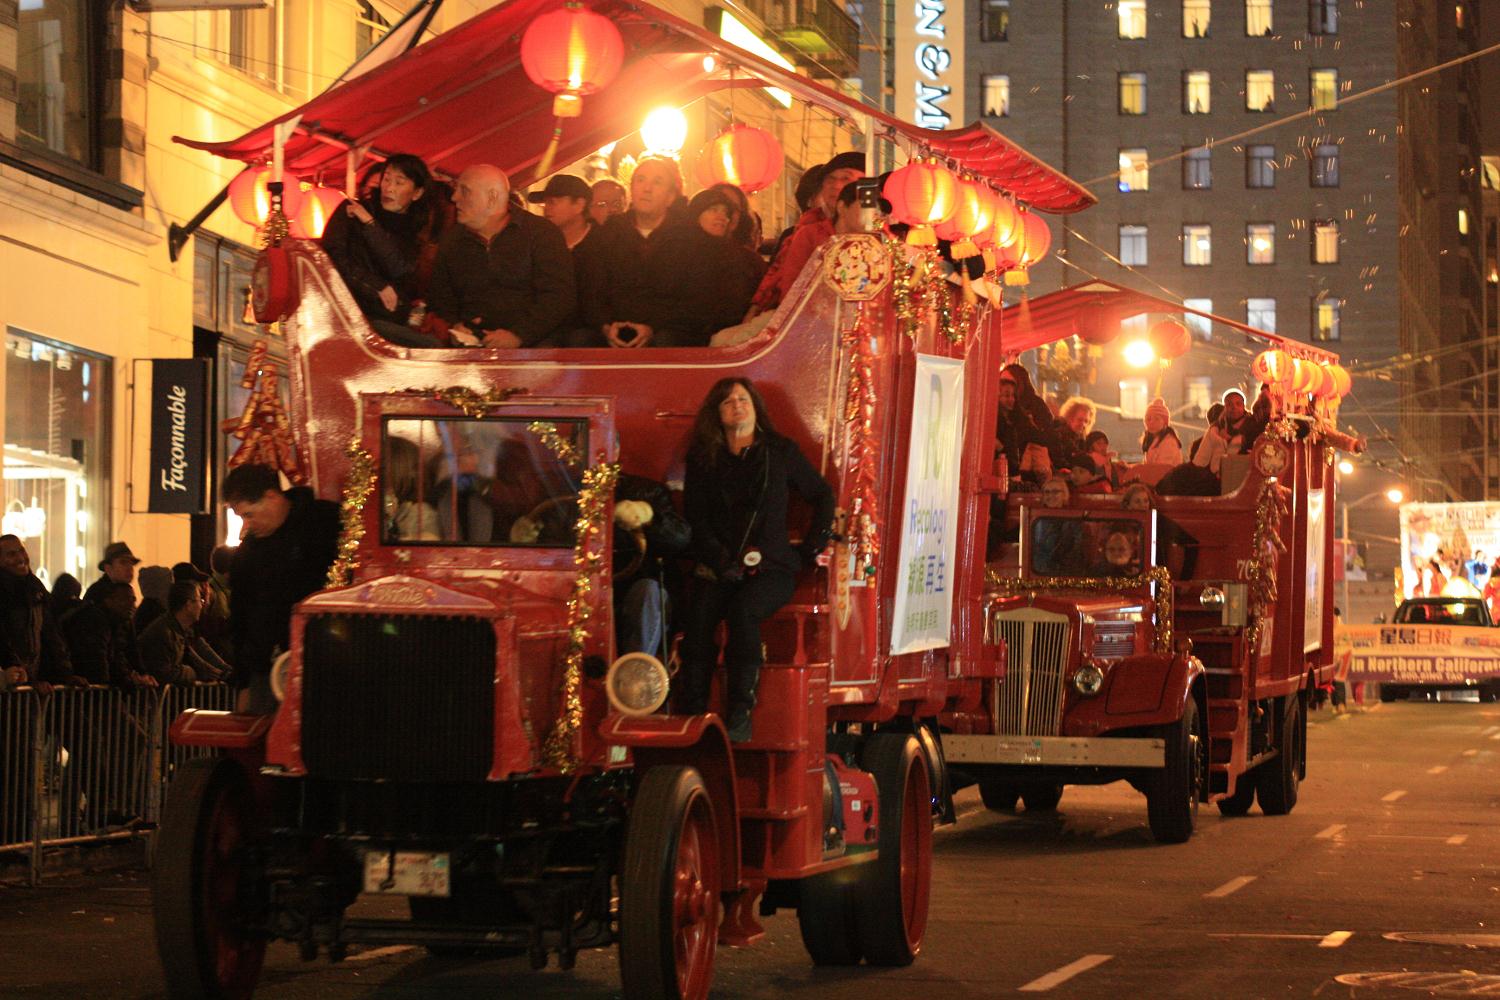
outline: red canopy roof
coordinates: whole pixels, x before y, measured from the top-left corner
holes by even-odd
[[[234,140],[219,143],[176,138],[177,142],[247,163],[266,157],[272,148],[274,124],[301,117],[284,153],[287,168],[305,177],[323,170],[342,176],[345,150],[367,146],[376,158],[399,152],[415,153],[440,172],[453,175],[472,163],[489,162],[504,168],[517,188],[529,185],[554,129],[551,95],[530,82],[520,64],[519,49],[524,28],[538,16],[563,6],[566,0],[508,0],[386,64],[324,92],[301,107]],[[912,151],[926,150],[951,159],[1041,212],[1074,213],[1097,202],[1090,192],[981,123],[950,131],[930,131],[902,121],[762,59],[701,28],[639,0],[593,0],[592,9],[614,20],[625,40],[626,61],[618,77],[601,92],[584,98],[581,118],[565,120],[556,163],[567,164],[636,131],[647,109],[660,104],[683,105],[727,86],[776,86],[805,102],[854,120],[869,115],[881,133]],[[705,69],[706,55],[714,55],[717,66]]]
[[[1096,279],[1007,306],[1003,312],[1001,327],[1002,350],[1007,354],[1016,354],[1074,335],[1079,311],[1101,302],[1121,318],[1147,313],[1194,315],[1234,329],[1263,342],[1270,348],[1284,350],[1295,357],[1330,363],[1338,362],[1338,356],[1330,351],[1287,338],[1217,315],[1189,308],[1179,303],[1142,293],[1102,279]]]

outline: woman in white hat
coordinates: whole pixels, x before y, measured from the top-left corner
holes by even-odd
[[[1174,467],[1183,463],[1182,446],[1178,435],[1170,425],[1170,411],[1164,399],[1158,396],[1154,398],[1146,408],[1144,419],[1145,432],[1140,440],[1144,463],[1165,465]]]

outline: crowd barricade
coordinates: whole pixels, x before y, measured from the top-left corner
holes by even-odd
[[[141,837],[155,829],[167,785],[183,760],[208,752],[200,748],[170,746],[166,732],[184,708],[231,709],[234,691],[222,683],[158,688],[56,687],[47,695],[26,687],[0,692],[0,853],[26,855],[32,884],[40,878],[44,851],[65,846]]]

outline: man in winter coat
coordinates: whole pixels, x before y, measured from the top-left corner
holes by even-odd
[[[128,583],[109,581],[100,592],[98,600],[83,602],[60,620],[59,626],[67,640],[75,672],[95,685],[125,687],[156,686],[155,681],[140,672],[133,621],[136,604],[134,589]]]
[[[136,566],[142,561],[133,555],[127,543],[120,541],[107,544],[98,567],[101,571],[101,577],[88,587],[83,596],[84,601],[96,601],[101,598],[104,585],[109,581],[131,584],[135,582]]]
[[[68,651],[52,617],[48,592],[32,571],[28,552],[17,535],[0,535],[0,673],[4,674],[8,686],[28,684],[47,694],[55,683],[87,686],[87,679],[75,676]]]

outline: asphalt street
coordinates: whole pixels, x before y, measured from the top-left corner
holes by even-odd
[[[992,997],[1029,993],[1082,998],[1188,998],[1500,996],[1500,707],[1473,703],[1396,703],[1341,717],[1314,712],[1309,733],[1309,776],[1291,816],[1224,819],[1208,806],[1190,843],[1156,846],[1147,831],[1144,800],[1125,785],[1067,789],[1056,814],[992,814],[970,792],[961,797],[962,821],[937,833],[931,916],[924,954],[906,970],[816,970],[806,958],[792,913],[767,920],[767,939],[749,949],[719,951],[714,996],[728,999],[814,997],[835,1000]],[[154,955],[146,879],[141,872],[82,877],[50,876],[39,889],[0,887],[0,998],[156,998],[164,995]],[[384,948],[354,954],[341,965],[300,963],[290,945],[272,946],[258,997],[354,1000],[618,997],[617,965],[613,952],[583,953],[574,971],[531,971],[523,959],[466,962],[428,958],[419,948]]]

